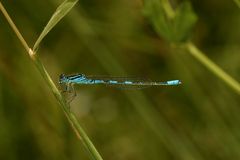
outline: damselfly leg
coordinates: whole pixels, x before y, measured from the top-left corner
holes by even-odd
[[[64,96],[68,103],[72,102],[72,101],[76,96],[76,94],[77,96],[76,91],[74,87],[74,84],[72,83],[66,83],[68,84],[64,84],[60,85],[62,86],[62,92]]]

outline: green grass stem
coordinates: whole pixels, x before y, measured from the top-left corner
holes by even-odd
[[[14,23],[8,14],[6,10],[0,1],[0,9],[2,12],[4,16],[7,20],[9,24],[17,36],[24,47],[29,54],[29,50],[30,48],[27,43],[23,37]]]
[[[237,93],[240,94],[240,83],[233,78],[216,64],[212,61],[201,51],[192,43],[190,42],[188,43],[186,43],[185,47],[189,53],[201,63],[209,70],[213,73],[224,82]]]
[[[222,69],[216,64],[212,61],[200,50],[191,42],[186,42],[188,43],[184,43],[185,49],[195,58],[201,63],[209,70],[213,73],[224,82],[232,89],[237,93],[240,94],[240,83],[237,81]],[[161,1],[163,6],[168,6],[164,8],[167,15],[174,15],[175,13],[175,12],[171,6],[169,0],[163,0]],[[239,7],[240,5],[240,1],[238,0],[234,0]],[[170,16],[169,18],[171,18]]]
[[[28,53],[35,65],[38,69],[42,76],[45,80],[49,87],[60,104],[61,108],[63,109],[64,113],[72,127],[80,141],[83,143],[86,149],[90,155],[92,159],[97,160],[102,160],[101,156],[87,135],[79,123],[74,114],[70,111],[70,107],[52,80],[44,66],[36,54],[32,50],[27,43],[21,34],[9,15],[5,9],[1,2],[0,3],[0,9],[18,38]]]

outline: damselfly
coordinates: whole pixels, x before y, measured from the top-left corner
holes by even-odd
[[[132,88],[136,89],[154,86],[173,86],[181,84],[181,81],[179,80],[172,80],[163,82],[155,81],[148,81],[143,79],[133,78],[120,77],[116,77],[104,76],[106,77],[100,76],[87,76],[83,74],[67,75],[61,74],[59,78],[59,83],[62,85],[64,85],[64,92],[73,92],[75,97],[76,93],[73,86],[74,84],[85,85],[93,85],[102,84],[110,86],[115,86],[121,88]]]

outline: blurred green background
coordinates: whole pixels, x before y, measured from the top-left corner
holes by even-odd
[[[169,44],[158,36],[146,17],[142,15],[143,3],[139,0],[121,0],[117,1],[107,0],[100,1],[79,0],[79,2],[69,14],[56,26],[44,40],[38,50],[40,58],[57,85],[59,74],[83,73],[87,75],[138,76],[157,80],[180,79],[184,83],[178,87],[155,87],[142,90],[119,90],[114,88],[102,86],[77,86],[78,95],[71,104],[71,109],[77,116],[83,127],[104,159],[109,160],[171,160],[240,159],[240,97],[189,54],[176,49],[172,49]],[[0,13],[0,159],[4,160],[51,159],[90,159],[84,148],[72,130],[57,102],[15,35],[4,18]],[[192,6],[199,18],[191,36],[194,43],[210,58],[236,79],[240,80],[240,20],[240,9],[232,0],[204,0],[200,1],[191,0]],[[25,0],[17,1],[10,0],[2,2],[31,47],[57,7],[63,1],[57,0]],[[182,2],[174,0],[174,4]]]

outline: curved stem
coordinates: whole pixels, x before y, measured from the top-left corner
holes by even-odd
[[[4,16],[15,33],[24,47],[27,51],[28,53],[30,48],[27,43],[23,37],[14,23],[8,14],[1,2],[0,3],[0,9],[2,12]]]
[[[40,60],[28,45],[9,15],[8,14],[1,2],[0,3],[0,9],[4,15],[8,22],[11,27],[28,53],[32,60],[44,79],[56,98],[60,104],[60,105],[63,110],[65,115],[69,121],[72,127],[80,141],[82,142],[93,160],[102,160],[101,156],[81,126],[77,120],[74,114],[69,110],[70,106],[69,105],[61,94],[60,92],[52,80],[44,66]]]
[[[190,42],[185,45],[185,47],[191,55],[199,61],[212,72],[219,78],[222,80],[231,88],[237,93],[240,94],[240,83],[237,81],[222,69],[212,61],[206,56],[205,57],[204,53],[199,50],[194,44]]]

